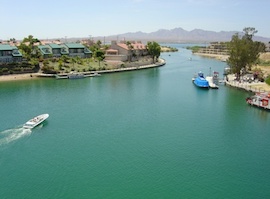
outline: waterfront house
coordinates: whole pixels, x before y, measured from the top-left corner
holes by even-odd
[[[65,45],[68,49],[68,53],[69,52],[68,56],[73,57],[77,57],[77,56],[81,58],[90,58],[92,54],[92,52],[87,48],[83,45],[79,43],[64,43],[64,47]]]
[[[8,63],[21,62],[22,60],[22,55],[16,46],[14,46],[7,44],[0,44],[0,63]]]
[[[42,45],[38,46],[44,58],[55,57],[61,57],[62,55],[66,55],[70,57],[74,57],[87,58],[91,57],[92,53],[90,50],[81,44],[75,43],[68,43],[60,44],[50,43],[46,45]]]
[[[228,51],[227,44],[226,42],[210,42],[210,45],[204,48],[202,48],[197,52],[200,53],[208,54],[223,55],[228,55]]]
[[[52,57],[52,50],[50,46],[48,45],[39,45],[38,47],[44,59],[45,57],[45,59],[51,57]]]
[[[141,56],[144,56],[148,54],[148,52],[146,46],[140,41],[124,41],[116,42],[118,41],[113,41],[112,40],[110,49],[107,50],[105,55],[105,59],[107,60],[126,61],[134,61],[138,60]]]

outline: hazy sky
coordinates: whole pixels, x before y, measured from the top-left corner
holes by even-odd
[[[186,30],[201,29],[219,32],[220,31],[242,31],[244,27],[255,27],[258,31],[257,36],[262,36],[270,38],[270,0],[165,0],[73,0],[0,0],[0,39],[5,40],[11,38],[22,39],[30,34],[37,38],[42,39],[52,38],[89,37],[115,35],[130,32],[135,32],[140,31],[148,33],[156,31],[160,29],[172,29],[180,27]]]

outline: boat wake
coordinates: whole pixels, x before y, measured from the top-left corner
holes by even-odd
[[[22,127],[16,127],[18,128],[8,129],[0,132],[0,146],[8,144],[17,140],[21,138],[31,134],[31,129],[26,129]]]

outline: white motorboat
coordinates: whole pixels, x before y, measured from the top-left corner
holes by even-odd
[[[68,79],[80,79],[85,77],[84,74],[80,73],[72,73],[68,75]]]
[[[208,75],[205,79],[209,82],[209,87],[213,89],[217,89],[219,88],[218,83],[219,85],[219,73],[215,71],[214,71],[212,75],[211,73],[211,68],[210,66],[210,70],[209,77]]]
[[[23,127],[24,128],[31,129],[35,127],[40,124],[49,117],[49,114],[44,114],[37,116],[32,119],[31,119],[24,124]]]
[[[209,83],[209,87],[213,89],[217,89],[220,87],[215,83],[214,82],[214,77],[212,76],[208,76],[205,78]]]

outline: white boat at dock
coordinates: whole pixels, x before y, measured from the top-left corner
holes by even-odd
[[[212,75],[211,73],[211,69],[210,67],[210,72],[209,76],[206,76],[205,78],[208,82],[209,83],[209,87],[213,89],[218,89],[219,87],[219,73],[215,71],[214,71]]]
[[[37,116],[32,119],[31,119],[24,124],[23,127],[23,128],[30,129],[31,129],[42,123],[44,121],[49,117],[49,114],[43,114],[38,116]]]
[[[205,79],[208,81],[209,85],[210,88],[214,89],[218,89],[220,87],[214,83],[213,78],[212,76],[207,76]]]
[[[89,73],[89,72],[85,73],[69,73],[59,74],[55,75],[55,78],[58,79],[80,79],[88,77],[102,76],[99,73],[95,72],[94,73],[92,72]]]
[[[54,76],[56,77],[54,78],[59,79],[68,79],[68,76],[65,74],[60,74],[62,75],[58,74]]]
[[[84,74],[80,73],[72,73],[68,75],[68,79],[80,79],[85,77]]]
[[[100,76],[102,75],[96,72],[94,73],[86,74],[83,76],[87,77],[91,77]]]

